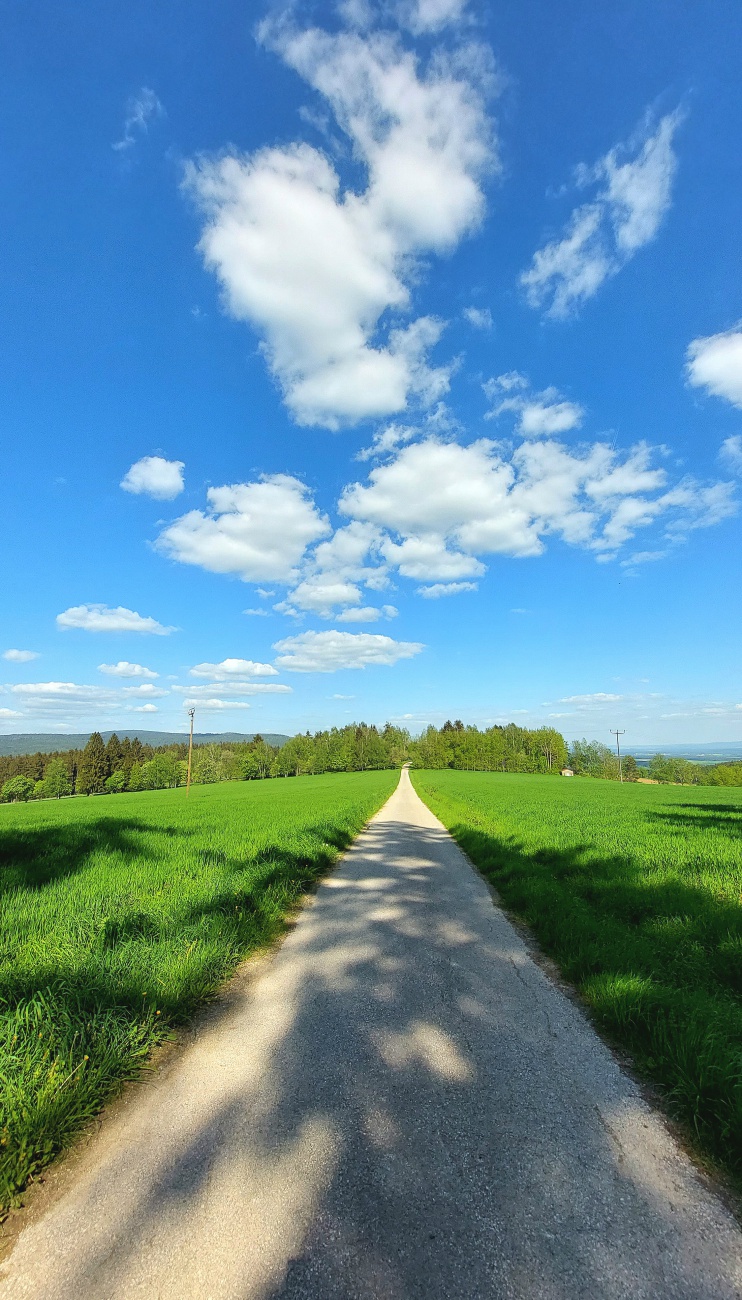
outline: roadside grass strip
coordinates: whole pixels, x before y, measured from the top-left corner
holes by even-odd
[[[292,908],[391,794],[398,780],[397,771],[376,771],[259,782],[237,782],[192,787],[188,801],[183,789],[0,806],[0,1212],[15,1203],[26,1185],[100,1108],[121,1082],[137,1075],[152,1048],[208,999],[245,956],[279,936]]]
[[[528,924],[545,952],[554,959],[613,1040],[629,1049],[640,1071],[659,1086],[671,1114],[683,1124],[697,1150],[725,1168],[742,1189],[742,789],[653,787],[597,781],[453,771],[412,772],[414,787],[476,865],[495,886],[506,907]]]

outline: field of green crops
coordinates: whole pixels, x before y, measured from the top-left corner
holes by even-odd
[[[183,789],[0,806],[0,1212],[96,1111],[122,1080],[135,1074],[154,1045],[212,994],[242,958],[280,933],[288,911],[393,791],[399,773],[381,771],[192,787],[188,802]]]
[[[683,1122],[698,1147],[742,1181],[742,789],[643,786],[585,779],[428,771],[411,773],[418,792],[497,889],[506,907],[526,922],[614,1039],[629,1049],[641,1071],[659,1085],[673,1114]]]

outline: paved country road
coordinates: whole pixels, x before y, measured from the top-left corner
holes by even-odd
[[[443,828],[417,797],[404,770],[398,790],[319,890],[277,952],[257,965],[255,978],[243,981],[229,1005],[156,1080],[138,1087],[90,1145],[63,1194],[23,1232],[1,1270],[0,1300],[364,1300],[515,1298],[525,1300],[731,1300],[742,1295],[742,1234],[579,1013],[532,961],[485,886]]]

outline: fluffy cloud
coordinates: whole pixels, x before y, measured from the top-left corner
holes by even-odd
[[[168,635],[177,629],[173,627],[164,626],[151,617],[142,616],[138,613],[125,607],[110,608],[103,604],[90,604],[70,608],[58,615],[55,621],[60,629],[79,629],[94,633],[105,632],[136,633],[160,635]]]
[[[486,418],[495,418],[507,412],[517,413],[516,432],[525,437],[553,436],[581,426],[585,410],[578,404],[564,399],[557,389],[551,386],[540,392],[529,392],[529,380],[517,372],[509,372],[484,382],[483,387],[486,395],[496,403]]]
[[[161,552],[182,563],[196,565],[212,572],[237,575],[245,581],[290,581],[309,544],[331,531],[327,519],[319,513],[305,485],[295,478],[281,474],[261,476],[261,481],[210,488],[207,494],[210,512],[190,511],[166,527],[158,537],[156,545]]]
[[[147,697],[151,699],[156,698],[164,698],[168,692],[155,686],[150,682],[134,686],[124,687],[122,691],[122,696],[126,698],[138,698]]]
[[[403,448],[395,458],[373,469],[366,484],[351,484],[341,496],[340,511],[379,529],[378,549],[389,567],[396,567],[403,576],[446,585],[479,576],[485,571],[480,556],[496,554],[524,557],[541,555],[548,535],[558,536],[567,544],[590,548],[601,558],[611,558],[637,531],[663,519],[668,537],[678,541],[689,529],[714,525],[736,510],[729,484],[699,485],[690,479],[668,489],[666,469],[652,465],[652,449],[641,443],[622,455],[608,445],[597,443],[572,450],[555,441],[526,441],[507,457],[494,443],[483,439],[466,446],[431,439]]]
[[[412,398],[431,403],[448,387],[448,370],[431,368],[426,356],[440,334],[441,323],[426,317],[378,333],[384,312],[409,310],[414,257],[450,251],[479,222],[483,209],[480,174],[494,162],[489,125],[483,105],[490,70],[481,51],[466,50],[466,56],[437,51],[424,69],[393,35],[385,32],[298,30],[287,19],[262,25],[262,38],[327,101],[367,175],[366,190],[344,189],[332,162],[317,149],[304,144],[264,149],[250,156],[227,155],[190,164],[185,183],[207,217],[199,247],[206,264],[219,278],[227,311],[254,326],[263,337],[265,356],[298,422],[336,427],[401,411]],[[451,0],[422,0],[409,10],[420,30],[433,30],[461,8]]]
[[[421,643],[398,642],[387,636],[368,633],[351,633],[333,630],[322,632],[306,632],[278,641],[274,647],[279,653],[276,662],[283,670],[298,672],[332,672],[344,669],[361,669],[371,665],[392,665],[400,660],[410,658],[421,652],[425,648]]]
[[[2,653],[2,658],[7,661],[15,663],[25,663],[30,662],[40,657],[39,653],[25,649],[15,649],[11,648]]]
[[[382,618],[392,619],[398,616],[398,610],[393,605],[385,605],[380,608],[371,606],[353,607],[347,608],[337,615],[337,621],[346,622],[366,623],[375,622]]]
[[[195,665],[190,671],[191,676],[209,679],[213,681],[233,681],[239,679],[277,675],[277,670],[271,665],[239,658],[228,658],[218,663],[210,663],[206,662]]]
[[[409,28],[415,35],[434,34],[442,31],[445,27],[462,23],[467,5],[467,0],[399,0],[396,6],[396,14],[401,24]]]
[[[0,708],[0,720],[11,720],[21,718],[24,716],[22,712],[6,708]]]
[[[380,532],[374,525],[354,520],[348,525],[337,530],[330,539],[319,544],[305,566],[302,580],[290,594],[287,602],[276,607],[282,612],[295,613],[312,613],[323,618],[332,618],[336,609],[353,606],[361,610],[362,593],[360,583],[378,592],[387,582],[385,567],[379,550]],[[349,609],[346,617],[352,621],[353,615]]]
[[[140,706],[134,706],[131,712],[142,713],[158,713],[158,707],[152,703],[147,703]]]
[[[722,460],[730,469],[736,473],[742,473],[742,435],[733,435],[724,440],[719,453]]]
[[[45,716],[60,721],[82,717],[94,717],[102,709],[109,711],[118,709],[122,703],[122,697],[120,693],[101,686],[52,681],[39,683],[25,683],[15,685],[10,689],[16,701],[21,704],[25,715],[37,718]]]
[[[488,308],[477,308],[472,306],[463,309],[463,316],[474,328],[486,330],[492,329],[493,321],[491,313]]]
[[[247,701],[229,699],[225,700],[218,698],[193,695],[183,700],[183,709],[196,708],[201,712],[218,712],[237,709],[244,710],[252,707]]]
[[[112,148],[117,151],[126,151],[132,148],[136,142],[137,138],[147,134],[151,122],[163,116],[165,111],[154,91],[148,87],[142,87],[137,93],[130,98],[127,104],[123,135],[121,139],[113,144]]]
[[[590,694],[576,695],[562,698],[559,702],[588,706],[598,704],[617,702],[625,698],[621,695],[611,693],[598,692]]]
[[[223,680],[205,685],[187,686],[174,685],[172,689],[175,694],[186,694],[194,700],[211,696],[216,689],[220,695],[235,698],[265,694],[283,694],[292,693],[292,688],[288,685],[277,683],[265,683]]]
[[[704,388],[713,395],[723,398],[742,410],[742,329],[737,326],[731,330],[711,336],[698,338],[689,345],[686,355],[688,381],[691,385]]]
[[[478,584],[470,582],[459,582],[441,583],[439,582],[432,585],[419,587],[416,593],[427,599],[439,599],[443,597],[460,594],[465,592],[478,590]]]
[[[519,278],[530,305],[538,308],[545,307],[547,316],[563,318],[596,293],[607,278],[617,273],[638,251],[655,237],[671,201],[671,193],[677,162],[672,145],[681,116],[677,111],[662,118],[652,135],[647,125],[629,144],[616,146],[592,167],[580,166],[577,170],[578,185],[599,185],[595,199],[574,210],[562,236],[535,252],[531,267]]]
[[[161,500],[172,500],[184,490],[183,470],[185,462],[177,461],[169,461],[159,456],[146,456],[132,465],[120,483],[121,488],[132,494],[145,494]]]
[[[115,664],[100,664],[97,670],[107,675],[122,678],[139,678],[154,679],[158,677],[158,673],[142,665],[123,660]]]

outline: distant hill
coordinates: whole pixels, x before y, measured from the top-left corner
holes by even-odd
[[[0,756],[16,756],[38,753],[47,753],[69,749],[82,749],[87,744],[91,733],[66,734],[40,734],[16,734],[0,735]],[[156,747],[188,741],[187,733],[180,733],[122,729],[115,732],[121,738],[128,737]],[[194,744],[240,742],[245,743],[254,740],[254,734],[228,732],[224,733],[194,733]],[[269,745],[280,748],[289,738],[286,734],[260,733]],[[106,730],[100,734],[105,742],[114,732]]]
[[[698,763],[713,764],[734,761],[742,761],[742,742],[724,742],[685,744],[667,744],[626,746],[626,752],[632,754],[640,765],[646,763],[658,752],[674,758],[681,758]]]

